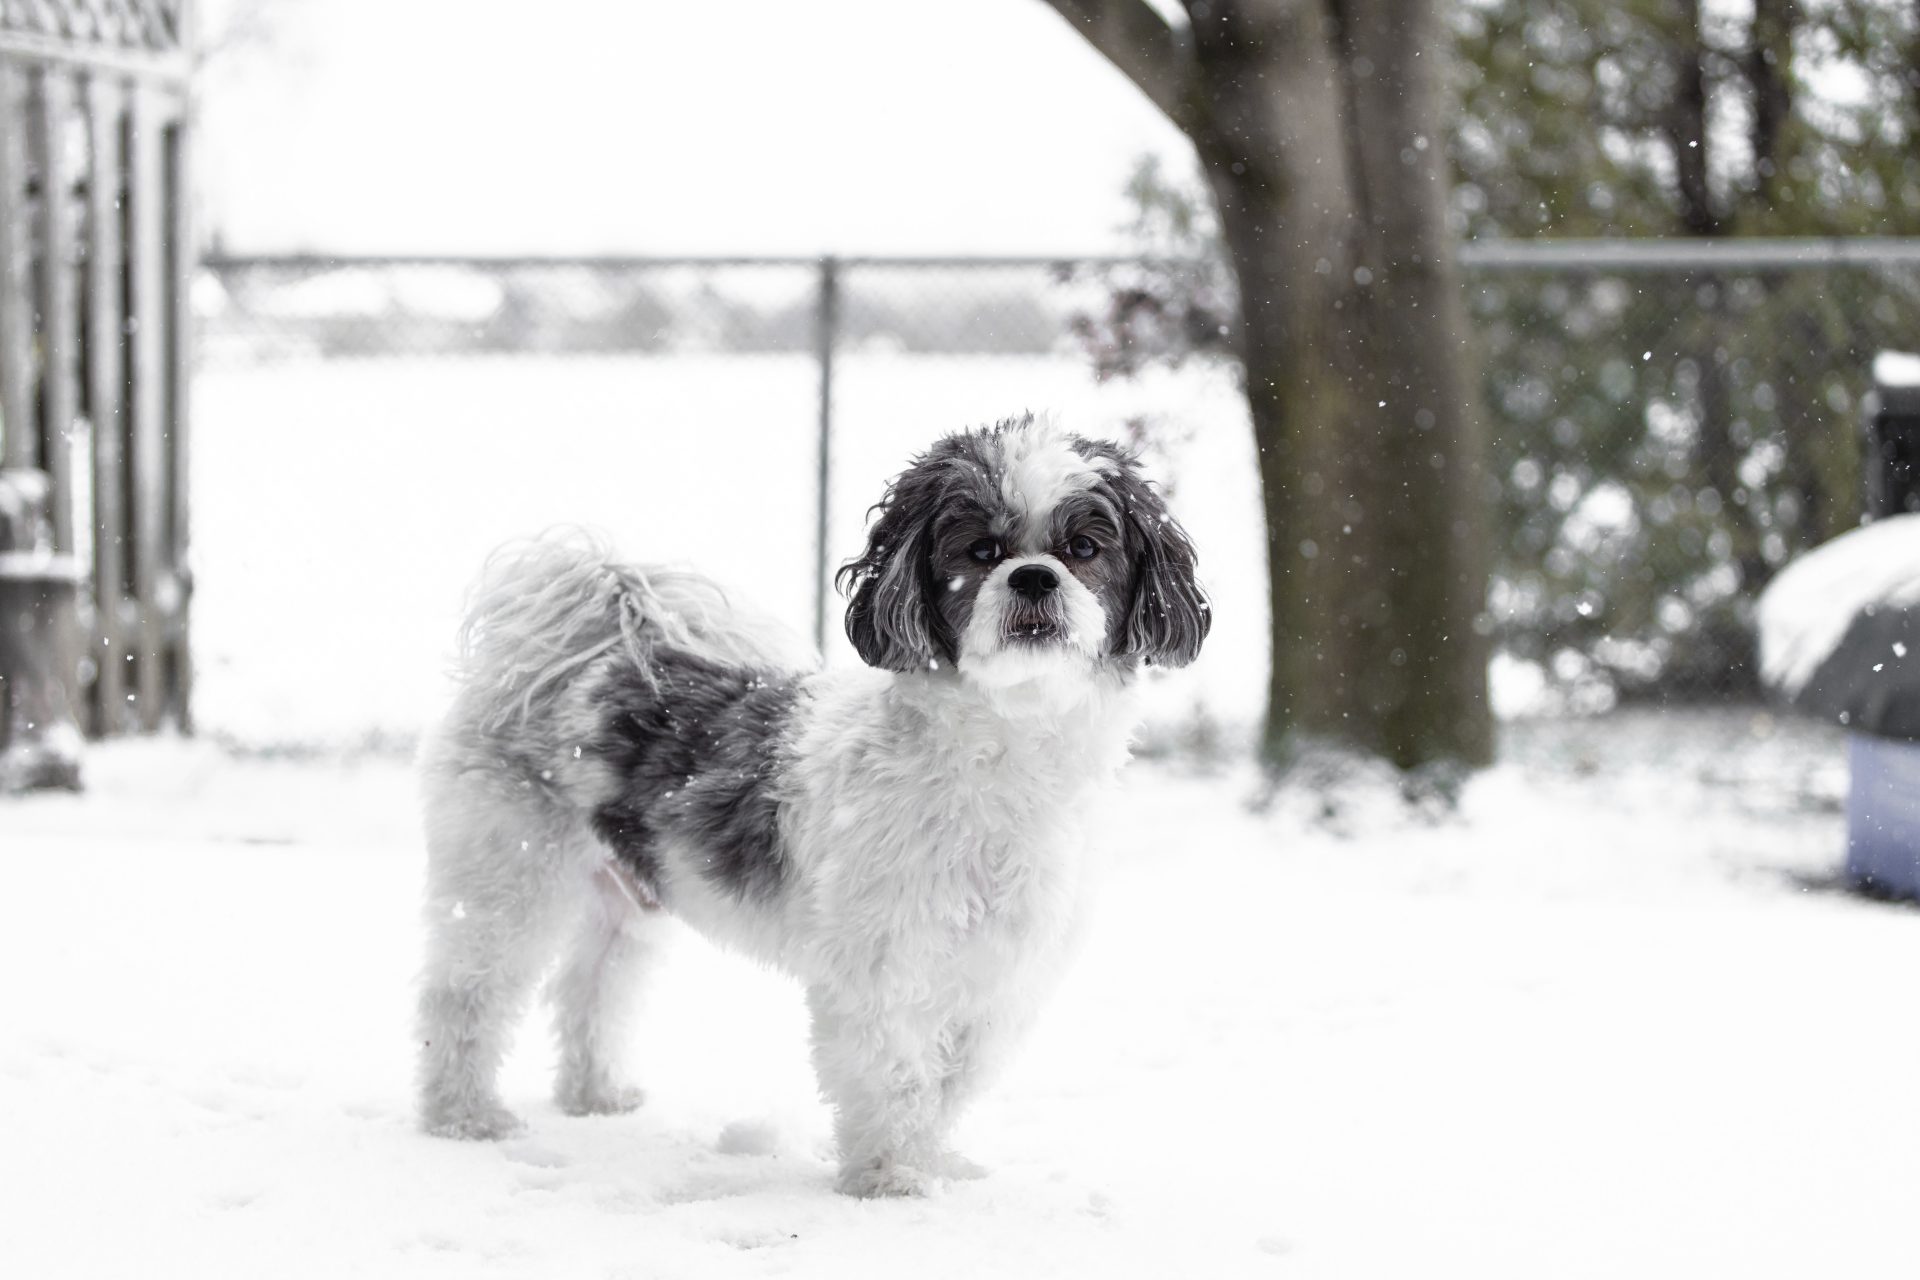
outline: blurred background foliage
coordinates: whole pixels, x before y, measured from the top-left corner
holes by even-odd
[[[1862,399],[1875,350],[1920,348],[1920,268],[1893,263],[1733,272],[1683,262],[1666,271],[1465,269],[1468,307],[1479,348],[1500,523],[1489,620],[1505,653],[1536,664],[1557,688],[1600,700],[1738,696],[1756,689],[1749,609],[1758,591],[1786,559],[1856,523],[1861,505]],[[1920,0],[1746,0],[1460,0],[1449,9],[1457,109],[1449,129],[1455,230],[1468,242],[1576,237],[1897,236],[1920,234]],[[1078,317],[1075,328],[1101,377],[1127,377],[1152,364],[1232,359],[1236,304],[1203,181],[1145,159],[1129,184],[1132,237],[1147,263],[1106,268],[1101,308]]]

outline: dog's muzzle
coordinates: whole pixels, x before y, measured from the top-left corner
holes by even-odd
[[[1030,645],[1062,638],[1065,630],[1059,594],[1060,580],[1054,571],[1042,565],[1030,564],[1016,569],[1006,580],[1011,597],[1003,639]]]

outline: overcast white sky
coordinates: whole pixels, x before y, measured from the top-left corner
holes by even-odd
[[[1040,0],[627,0],[545,0],[537,6],[489,0],[278,0],[272,45],[218,61],[203,84],[200,139],[201,223],[233,250],[719,253],[1087,251],[1121,247],[1114,232],[1125,216],[1119,192],[1135,158],[1151,149],[1188,164],[1179,135]]]

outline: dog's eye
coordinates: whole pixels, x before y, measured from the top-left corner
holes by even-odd
[[[974,541],[968,548],[968,553],[973,560],[983,563],[993,563],[1001,558],[1000,544],[995,540],[988,537]]]
[[[1072,538],[1068,545],[1068,551],[1073,558],[1080,559],[1090,559],[1098,553],[1099,547],[1091,538],[1085,535],[1080,535]]]

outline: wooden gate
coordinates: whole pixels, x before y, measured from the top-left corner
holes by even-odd
[[[188,0],[0,0],[0,461],[17,476],[41,472],[46,499],[41,550],[82,569],[78,631],[89,640],[72,676],[74,704],[93,735],[187,725],[191,672],[188,643],[187,360],[191,250],[187,169],[191,51]]]

